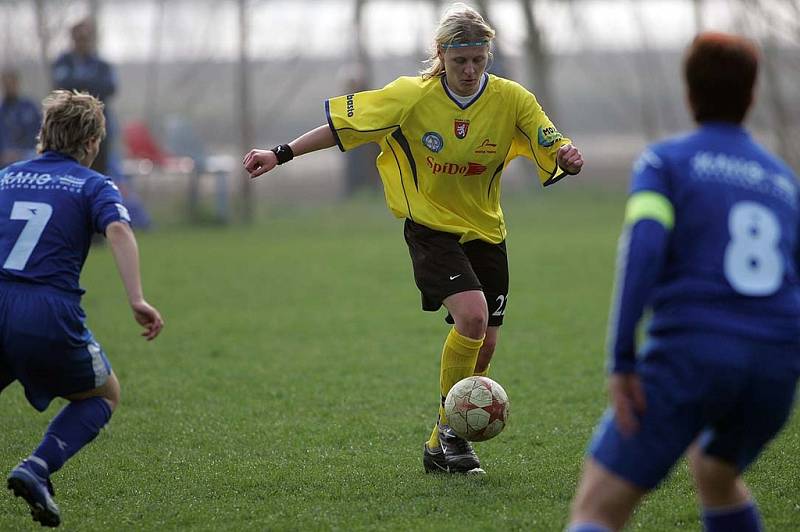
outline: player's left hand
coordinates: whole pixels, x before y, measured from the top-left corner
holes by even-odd
[[[645,396],[639,376],[635,373],[613,373],[609,379],[609,396],[615,412],[615,421],[620,432],[627,437],[638,431],[639,426],[638,415],[644,413],[646,406]]]
[[[558,149],[557,156],[557,163],[560,168],[570,174],[574,175],[579,173],[583,167],[584,161],[581,153],[579,149],[571,144],[567,144]]]
[[[156,308],[143,300],[131,302],[131,308],[133,312],[135,320],[146,329],[140,334],[148,341],[153,340],[160,332],[164,325],[164,321],[159,312]]]

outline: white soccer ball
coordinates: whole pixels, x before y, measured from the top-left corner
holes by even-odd
[[[478,376],[473,376],[461,380],[455,384],[447,394],[444,407],[448,423],[453,430],[464,439],[471,441],[482,441],[490,439],[499,434],[506,426],[509,413],[509,402],[505,390],[496,382],[486,377]]]

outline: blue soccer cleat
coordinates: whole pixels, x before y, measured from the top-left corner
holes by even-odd
[[[21,497],[30,505],[32,518],[43,526],[56,527],[60,525],[60,511],[53,498],[54,491],[49,478],[43,478],[33,471],[27,460],[23,460],[19,465],[12,470],[7,480],[7,486],[17,497]]]

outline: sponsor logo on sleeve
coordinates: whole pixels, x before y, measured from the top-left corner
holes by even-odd
[[[433,132],[426,132],[422,138],[422,142],[427,148],[435,153],[437,153],[441,151],[444,145],[444,141],[442,137],[439,133]]]
[[[346,96],[346,108],[347,116],[351,119],[354,115],[355,110],[354,99],[354,94],[349,94],[347,95]]]
[[[485,138],[482,142],[476,149],[474,153],[479,154],[493,154],[497,152],[497,144],[491,142],[489,138]]]
[[[467,136],[469,128],[469,120],[459,119],[455,119],[454,124],[454,132],[455,136],[459,139],[463,139]]]
[[[538,130],[538,144],[543,147],[549,147],[553,145],[556,141],[561,139],[562,135],[557,130],[554,126],[542,127],[540,126]]]

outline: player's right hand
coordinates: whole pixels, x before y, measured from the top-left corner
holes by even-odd
[[[253,149],[248,152],[244,158],[243,163],[244,166],[251,178],[255,178],[273,169],[277,164],[277,155],[271,150],[265,150]]]
[[[155,338],[160,332],[164,325],[164,322],[158,310],[143,300],[131,303],[131,307],[133,311],[135,320],[146,329],[140,334],[149,341]]]
[[[644,413],[646,406],[645,395],[638,373],[613,373],[609,378],[609,390],[610,400],[614,409],[616,426],[624,436],[630,436],[638,430],[639,426],[638,415]]]

